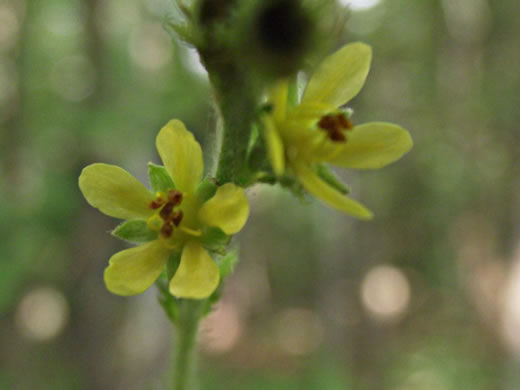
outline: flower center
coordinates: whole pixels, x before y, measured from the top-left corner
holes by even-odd
[[[150,202],[148,208],[155,210],[159,210],[158,214],[156,214],[149,219],[148,224],[151,229],[156,230],[158,229],[163,238],[169,238],[173,233],[174,227],[178,227],[182,220],[184,215],[182,210],[175,210],[175,208],[181,204],[183,199],[182,193],[173,189],[169,189],[167,195],[158,192],[156,199]]]
[[[347,142],[347,137],[346,132],[352,130],[354,126],[353,122],[343,113],[327,114],[321,118],[318,123],[318,128],[321,130],[326,132],[329,139],[334,142]]]

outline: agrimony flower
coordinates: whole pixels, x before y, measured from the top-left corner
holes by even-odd
[[[325,180],[318,172],[321,165],[325,163],[347,168],[362,169],[375,169],[380,168],[398,159],[410,149],[413,143],[409,133],[398,125],[381,122],[372,122],[360,125],[354,125],[347,111],[340,108],[359,93],[364,83],[369,70],[371,59],[371,47],[362,43],[353,43],[345,46],[323,60],[307,84],[301,100],[296,106],[290,107],[288,103],[288,80],[280,81],[269,92],[268,100],[272,107],[272,112],[264,117],[264,130],[270,163],[276,175],[281,175],[285,173],[293,174],[306,190],[332,207],[361,219],[369,219],[373,214],[365,207]]]
[[[248,200],[243,189],[231,183],[219,187],[208,196],[206,191],[199,191],[203,172],[202,148],[180,120],[173,120],[161,129],[156,139],[156,146],[163,163],[165,172],[158,185],[162,190],[154,194],[126,171],[114,165],[96,163],[84,168],[79,179],[79,186],[88,203],[107,215],[128,220],[129,231],[134,226],[144,226],[145,236],[148,232],[153,239],[135,247],[121,251],[112,256],[103,276],[108,290],[119,295],[133,295],[143,292],[154,283],[164,269],[171,254],[180,255],[180,263],[169,283],[169,290],[173,296],[200,299],[208,297],[218,286],[220,277],[218,267],[207,251],[208,235],[214,234],[215,228],[225,237],[237,233],[245,225],[249,212]]]

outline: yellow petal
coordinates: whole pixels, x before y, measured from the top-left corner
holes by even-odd
[[[212,226],[217,227],[229,235],[235,234],[242,229],[249,215],[249,204],[245,192],[242,188],[231,183],[227,183],[220,187],[212,198],[203,204],[199,211],[199,218],[200,222],[207,226]]]
[[[328,160],[332,164],[338,165],[344,167],[362,169],[373,169],[380,168],[395,161],[400,158],[412,148],[413,142],[409,133],[399,126],[393,124],[380,122],[373,122],[354,127],[352,131],[347,134],[347,142],[341,152]]]
[[[263,120],[264,130],[264,135],[266,143],[268,159],[275,174],[279,176],[283,174],[285,169],[285,162],[284,147],[282,139],[276,127],[271,118],[267,117]]]
[[[303,187],[310,193],[323,201],[330,206],[355,217],[362,219],[371,219],[373,215],[371,211],[366,208],[361,204],[336,190],[321,179],[313,170],[310,166],[301,163],[293,166],[296,174]]]
[[[335,107],[341,106],[356,96],[363,86],[369,70],[372,55],[370,46],[357,42],[345,46],[326,58],[318,67],[307,86],[301,103],[319,102],[329,104]]]
[[[171,294],[177,297],[185,298],[204,299],[211,295],[218,285],[220,278],[219,270],[217,265],[200,244],[194,241],[188,241],[184,247],[179,267],[170,282],[169,287]]]
[[[203,169],[203,162],[202,153],[200,145],[195,139],[192,133],[188,131],[182,122],[178,120],[172,120],[160,130],[156,140],[156,145],[157,149],[166,169],[172,178],[178,190],[189,193],[194,192],[202,177]]]
[[[282,121],[285,117],[287,109],[288,89],[288,81],[289,80],[285,79],[278,82],[269,90],[268,95],[268,99],[269,103],[273,104],[273,110],[272,115],[276,122]]]
[[[158,239],[149,243],[121,251],[112,256],[109,261],[109,266],[105,269],[104,278],[107,289],[115,294],[126,296],[138,294],[143,292],[152,285],[159,276],[168,257],[170,251],[161,244]]]
[[[97,163],[88,166],[84,168],[79,178],[79,186],[88,203],[105,214],[114,217],[124,219],[147,218],[154,212],[148,208],[149,203],[154,199],[153,195],[145,186],[123,169],[113,165]]]

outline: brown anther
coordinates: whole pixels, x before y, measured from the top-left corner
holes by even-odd
[[[172,213],[174,206],[174,204],[169,202],[160,210],[159,214],[163,220],[167,221],[167,219],[168,221],[171,213]]]
[[[336,117],[339,122],[341,125],[345,130],[349,130],[353,129],[354,125],[353,121],[345,116],[345,115],[341,113],[336,116]]]
[[[183,218],[183,211],[181,210],[177,210],[179,211],[174,212],[171,217],[171,221],[175,226],[179,226]]]
[[[168,191],[168,202],[173,204],[175,206],[179,205],[182,202],[183,196],[181,192],[176,190],[171,189],[169,190]]]
[[[347,140],[346,136],[340,131],[332,131],[334,132],[329,132],[329,134],[328,135],[330,140],[336,142],[346,142]]]
[[[172,234],[174,229],[173,223],[171,222],[165,222],[161,228],[160,231],[161,236],[165,238],[169,238]]]
[[[322,117],[318,123],[318,125],[320,128],[329,132],[334,130],[336,127],[336,121],[335,121],[333,116],[331,115],[326,115]]]
[[[154,210],[159,208],[164,204],[164,200],[160,198],[157,199],[152,201],[151,201],[148,207]]]
[[[322,117],[318,123],[318,127],[326,132],[327,132],[329,139],[335,142],[346,142],[347,138],[345,132],[346,131],[350,130],[354,127],[353,122],[342,113],[336,114],[329,114]]]

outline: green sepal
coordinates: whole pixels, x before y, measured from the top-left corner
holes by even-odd
[[[166,192],[170,189],[174,189],[175,187],[173,181],[163,166],[148,162],[148,172],[149,182],[151,187],[154,192]]]
[[[122,223],[115,228],[111,233],[114,237],[133,243],[141,243],[148,242],[154,240],[158,238],[158,233],[149,229],[145,220],[129,220]]]
[[[178,319],[179,314],[179,304],[178,299],[171,295],[169,291],[169,279],[166,275],[166,272],[164,272],[156,282],[160,294],[158,298],[160,304],[163,308],[168,317],[172,323],[176,323]]]
[[[170,255],[166,264],[166,274],[169,282],[169,280],[173,277],[179,266],[181,259],[182,251],[175,251],[170,254]]]
[[[220,300],[222,293],[225,278],[231,274],[235,266],[238,262],[238,251],[235,249],[228,252],[225,256],[221,257],[217,264],[219,268],[220,274],[220,282],[217,288],[204,303],[203,312],[203,316],[207,315],[212,311],[215,304]]]
[[[225,256],[221,257],[219,261],[218,260],[218,265],[222,281],[224,279],[232,273],[239,260],[238,251],[237,247],[229,250]]]
[[[306,192],[302,186],[299,181],[298,181],[292,176],[288,175],[284,175],[277,178],[278,183],[284,188],[288,190],[297,198],[301,200],[305,199]]]
[[[177,270],[181,259],[182,251],[175,251],[170,254],[164,270],[156,282],[156,285],[160,291],[159,302],[163,308],[168,317],[173,323],[177,323],[179,315],[179,302],[180,300],[172,295],[169,290],[169,282]]]
[[[218,287],[204,303],[203,316],[208,315],[212,310],[215,304],[220,300],[224,283],[225,278],[229,276],[233,271],[239,259],[238,252],[238,248],[233,248],[232,250],[228,251],[226,255],[222,256],[217,262],[219,268],[220,276],[220,282]]]
[[[349,187],[340,180],[336,175],[328,166],[323,164],[320,164],[315,167],[315,171],[321,179],[322,179],[328,184],[343,194],[348,194],[350,191]]]
[[[214,196],[218,188],[214,178],[208,177],[201,181],[201,182],[198,186],[195,193],[199,200],[203,203],[205,202]]]
[[[225,248],[228,244],[232,237],[226,234],[222,230],[217,227],[209,227],[205,229],[201,238],[201,242],[203,246],[211,251],[216,252],[220,254],[225,254]]]

